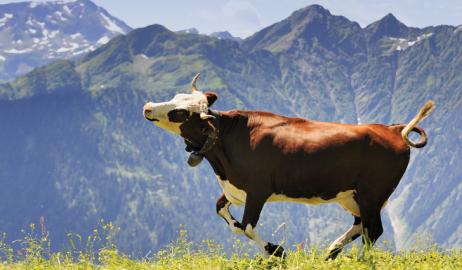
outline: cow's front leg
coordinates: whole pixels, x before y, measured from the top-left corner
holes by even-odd
[[[240,222],[237,221],[231,214],[229,210],[229,208],[231,204],[227,199],[223,193],[217,201],[216,206],[216,208],[217,214],[225,220],[228,224],[232,232],[236,234],[243,234],[244,232],[243,228]]]
[[[354,240],[361,235],[362,230],[361,219],[360,217],[354,217],[354,223],[351,228],[333,242],[328,249],[329,253],[326,259],[326,260],[335,259],[342,250],[344,246]]]
[[[284,250],[281,246],[270,243],[263,240],[261,238],[256,231],[256,226],[258,222],[263,206],[266,201],[267,197],[260,195],[253,195],[248,193],[247,195],[243,218],[242,223],[242,227],[246,236],[254,241],[263,253],[267,255],[273,255],[277,257],[284,257]]]

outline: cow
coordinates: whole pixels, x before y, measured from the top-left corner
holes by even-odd
[[[362,235],[364,241],[374,244],[383,232],[380,212],[403,176],[410,158],[410,147],[417,148],[425,147],[428,135],[417,124],[433,110],[435,104],[431,100],[427,102],[416,116],[407,124],[345,124],[282,116],[268,112],[245,110],[218,111],[210,109],[218,97],[214,92],[203,92],[197,89],[196,84],[199,74],[193,78],[191,84],[192,92],[188,94],[177,94],[169,101],[159,103],[147,102],[142,109],[145,118],[161,128],[181,136],[186,144],[186,150],[191,152],[188,161],[189,165],[196,166],[205,158],[210,164],[223,191],[216,204],[217,214],[225,220],[233,233],[242,234],[253,240],[264,254],[284,257],[284,249],[279,245],[264,241],[255,230],[263,207],[266,202],[294,202],[312,204],[328,203],[333,202],[337,203],[354,217],[353,225],[329,246],[327,259],[335,259],[347,243]],[[231,204],[244,206],[242,221],[237,221],[229,211]],[[414,142],[407,137],[412,130],[420,135],[419,142]]]

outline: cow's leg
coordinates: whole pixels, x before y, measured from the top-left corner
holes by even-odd
[[[236,234],[240,234],[244,233],[244,231],[241,224],[233,217],[229,211],[229,208],[231,204],[227,199],[223,193],[217,201],[216,206],[216,208],[217,214],[225,220],[229,226],[232,232]]]
[[[354,223],[350,229],[332,243],[329,248],[329,253],[325,260],[334,259],[335,259],[342,250],[344,246],[354,240],[361,235],[362,230],[361,219],[361,218],[355,216],[354,219]]]
[[[373,245],[382,234],[383,233],[383,229],[381,220],[380,211],[374,211],[369,213],[365,213],[361,215],[363,227],[363,238],[365,238],[365,243],[370,243]],[[360,212],[363,213],[363,211]]]
[[[283,257],[284,251],[282,247],[263,240],[261,238],[256,231],[256,226],[258,222],[262,209],[267,197],[260,195],[261,196],[248,194],[246,200],[242,223],[242,227],[246,236],[254,241],[257,245],[261,251],[267,255],[273,255],[277,257]]]
[[[365,189],[360,189],[358,193],[358,203],[359,205],[362,224],[363,232],[362,230],[363,240],[364,243],[374,245],[379,237],[383,234],[383,230],[381,218],[380,211],[383,205],[388,197],[383,195],[378,192],[374,195],[371,191],[368,193],[364,192]]]
[[[380,212],[382,208],[398,184],[405,171],[409,157],[407,156],[401,156],[401,165],[396,167],[394,162],[384,162],[379,166],[372,168],[364,175],[362,179],[358,179],[357,188],[357,192],[354,197],[359,206],[363,229],[363,242],[367,244],[375,244],[378,239],[382,234],[383,230]]]

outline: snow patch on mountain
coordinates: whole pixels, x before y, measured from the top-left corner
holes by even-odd
[[[97,42],[97,44],[107,44],[105,43],[109,42],[110,38],[106,36],[104,36],[100,38]]]
[[[64,13],[60,11],[56,11],[55,14],[59,17],[57,18],[61,21],[68,21],[68,17],[67,19],[64,14],[62,14]],[[51,21],[54,23],[57,23],[57,21],[52,19]]]
[[[76,33],[69,36],[73,39],[79,38],[78,37],[82,36],[81,33]]]
[[[29,6],[32,10],[33,9],[40,5],[40,4],[44,4],[40,2],[30,2]]]
[[[55,30],[56,31],[52,31],[49,35],[50,38],[52,38],[56,37],[59,33],[59,31]]]
[[[105,25],[108,30],[114,32],[122,34],[125,34],[125,31],[120,27],[113,21],[103,13],[100,13],[100,15],[103,19]]]
[[[188,29],[187,29],[176,31],[177,33],[192,34],[199,34],[199,33],[198,29],[194,28],[190,28]]]
[[[22,54],[27,53],[32,51],[32,49],[28,48],[29,49],[18,50],[13,48],[13,49],[6,50],[4,51],[5,53],[14,54]]]
[[[32,1],[29,3],[29,7],[32,9],[33,9],[39,6],[54,5],[61,5],[78,2],[80,0],[61,0],[57,1],[51,1],[47,2],[37,1]]]
[[[224,31],[220,32],[214,32],[209,35],[209,36],[217,38],[223,40],[231,40],[239,42],[243,40],[242,39],[238,37],[234,37],[232,34],[227,31]]]
[[[80,55],[86,53],[87,53],[96,49],[96,47],[92,45],[93,46],[89,46],[89,47],[74,51],[72,54],[75,56]]]
[[[75,43],[64,43],[68,46],[67,47],[63,47],[56,50],[56,52],[60,53],[65,52],[73,52],[78,49],[80,48],[79,44]]]
[[[63,9],[67,14],[71,14],[71,12],[70,8],[66,5],[65,6],[64,4]]]
[[[455,29],[453,33],[455,34],[459,32],[462,32],[462,25],[459,26]]]
[[[426,39],[430,38],[433,34],[434,33],[427,33],[417,37],[416,39],[412,40],[402,38],[398,38],[390,37],[389,39],[395,42],[394,44],[395,46],[395,50],[399,51],[403,51],[416,44]]]
[[[14,15],[9,13],[5,13],[1,19],[0,17],[0,27],[3,27],[8,21],[14,17]]]

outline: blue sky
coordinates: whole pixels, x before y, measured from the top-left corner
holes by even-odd
[[[420,27],[443,24],[458,25],[462,24],[462,0],[384,0],[380,1],[374,0],[283,0],[276,1],[261,0],[137,0],[93,0],[98,4],[133,27],[139,27],[157,23],[161,24],[172,30],[178,30],[195,27],[202,33],[210,33],[216,31],[229,30],[233,35],[245,37],[250,35],[266,26],[270,25],[287,17],[295,10],[316,3],[321,5],[330,10],[333,14],[342,15],[365,26],[391,12],[401,21],[407,25]],[[0,3],[13,2],[8,0],[0,0]]]

